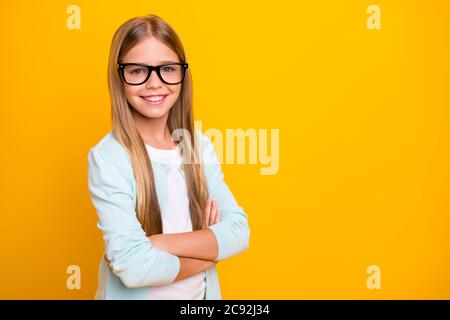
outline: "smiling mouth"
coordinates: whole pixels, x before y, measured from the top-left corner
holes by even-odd
[[[164,95],[160,95],[144,96],[140,96],[146,103],[153,104],[161,104],[165,99],[168,95],[168,94]]]

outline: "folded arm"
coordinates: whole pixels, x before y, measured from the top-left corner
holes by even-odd
[[[188,232],[169,234],[157,234],[149,237],[152,243],[160,249],[170,253],[179,257],[186,257],[213,261],[217,258],[218,252],[218,246],[216,238],[213,232],[207,228],[204,229]]]
[[[175,280],[176,281],[182,280],[186,278],[190,277],[206,270],[214,266],[217,262],[208,260],[197,259],[193,258],[180,257],[180,270]]]
[[[105,245],[105,256],[113,273],[119,277],[125,286],[130,288],[150,286],[157,286],[172,283],[179,273],[181,268],[181,263],[178,257],[160,249],[153,245],[145,233],[136,215],[135,208],[134,192],[131,181],[128,177],[132,177],[132,168],[120,153],[116,152],[111,155],[111,151],[104,152],[100,149],[91,149],[88,156],[88,176],[89,192],[99,218],[97,225],[102,232]]]
[[[224,180],[224,176],[219,163],[211,141],[205,136],[200,136],[203,142],[202,157],[203,157],[205,174],[207,180],[209,195],[214,199],[221,214],[221,220],[217,223],[210,225],[206,228],[190,232],[171,234],[160,234],[151,236],[150,239],[163,250],[177,256],[203,259],[217,261],[222,260],[237,254],[248,248],[250,233],[247,216],[243,209],[238,204],[228,186]]]

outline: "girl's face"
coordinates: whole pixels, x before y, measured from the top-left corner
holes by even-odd
[[[124,83],[125,94],[128,101],[131,106],[138,115],[148,118],[160,118],[166,116],[180,95],[181,83],[173,85],[169,85],[161,81],[158,76],[156,70],[153,70],[150,76],[146,82],[140,85],[131,85]],[[165,64],[169,62],[180,62],[176,54],[168,47],[154,37],[150,37],[134,46],[122,59],[122,63],[136,63],[154,66]],[[147,101],[150,96],[157,96],[160,95],[166,96],[161,102],[155,102]]]

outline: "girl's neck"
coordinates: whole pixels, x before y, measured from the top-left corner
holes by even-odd
[[[144,142],[156,148],[163,149],[173,149],[176,144],[172,139],[170,131],[167,124],[168,114],[160,118],[147,118],[137,114],[133,112],[133,115],[137,129],[139,132]]]

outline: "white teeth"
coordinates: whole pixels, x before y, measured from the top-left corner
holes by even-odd
[[[144,97],[145,100],[154,102],[162,100],[165,97],[163,96],[153,96],[151,97]]]

